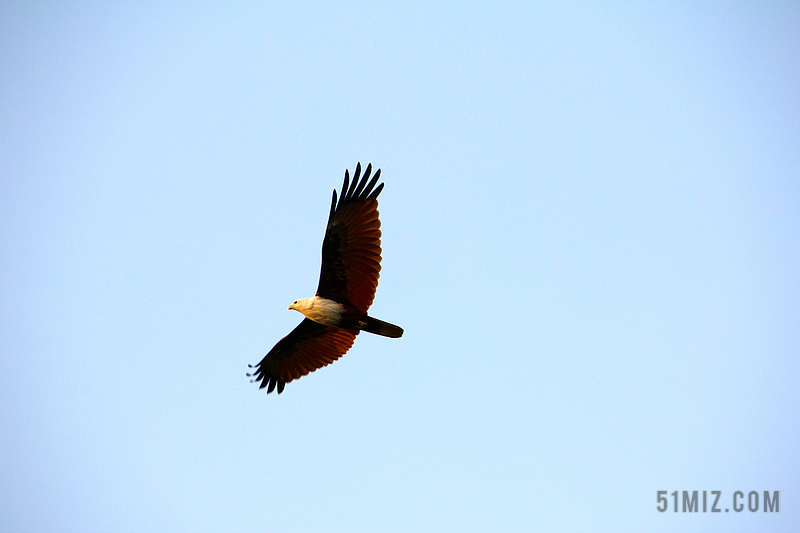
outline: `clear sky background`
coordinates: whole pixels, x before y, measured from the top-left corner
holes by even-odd
[[[796,2],[530,3],[127,3],[3,2],[0,6],[0,450],[0,530],[7,532],[184,532],[800,531],[800,7]],[[344,358],[268,396],[244,374],[302,319],[287,304],[314,294],[331,193],[358,161],[382,168],[383,270],[372,314],[406,329],[400,340],[362,334]],[[669,512],[657,512],[657,491],[722,490],[719,515]],[[732,511],[733,492],[781,491],[781,513]]]

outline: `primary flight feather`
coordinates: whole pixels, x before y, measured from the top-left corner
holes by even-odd
[[[402,337],[403,328],[368,316],[367,312],[373,301],[378,283],[381,257],[380,238],[381,234],[377,198],[383,188],[383,182],[376,187],[381,172],[379,168],[370,181],[371,163],[367,166],[362,177],[360,163],[358,163],[351,184],[349,173],[346,169],[340,199],[334,189],[330,212],[322,249],[322,263],[318,288],[315,296],[294,301],[289,307],[302,313],[306,318],[290,333],[278,342],[268,354],[254,368],[251,377],[270,393],[277,388],[278,393],[282,392],[286,384],[335,361],[349,350],[359,332],[364,331],[392,338]]]

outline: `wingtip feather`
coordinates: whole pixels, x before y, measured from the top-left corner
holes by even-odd
[[[367,199],[376,199],[377,197],[383,189],[384,187],[384,183],[381,183],[381,184],[377,186],[373,192],[369,195]]]

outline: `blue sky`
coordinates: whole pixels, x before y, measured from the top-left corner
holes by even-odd
[[[168,3],[5,3],[0,6],[0,285],[0,528],[4,531],[726,531],[784,532],[800,528],[800,179],[800,8],[794,3],[475,3]],[[268,396],[248,381],[245,372],[301,320],[287,304],[316,290],[322,239],[333,189],[358,160],[382,168],[383,271],[371,314],[406,329],[399,341],[363,334],[344,358]],[[657,491],[721,491],[721,514],[673,512],[657,511]],[[732,511],[734,492],[781,491],[781,513]]]

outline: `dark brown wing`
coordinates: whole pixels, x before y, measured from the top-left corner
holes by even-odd
[[[271,393],[277,386],[278,393],[282,392],[286,384],[333,362],[346,353],[353,344],[358,331],[326,326],[305,318],[292,332],[278,342],[256,367],[252,374],[248,374],[255,381],[261,381],[260,388],[268,387],[267,392]]]
[[[322,265],[317,295],[342,303],[350,304],[365,314],[373,301],[378,283],[381,257],[380,237],[381,237],[377,197],[383,188],[383,183],[375,187],[380,175],[380,168],[369,181],[372,168],[370,163],[361,178],[361,166],[358,162],[352,183],[349,185],[349,172],[346,170],[341,197],[337,202],[337,194],[334,189],[331,208],[322,250]]]

